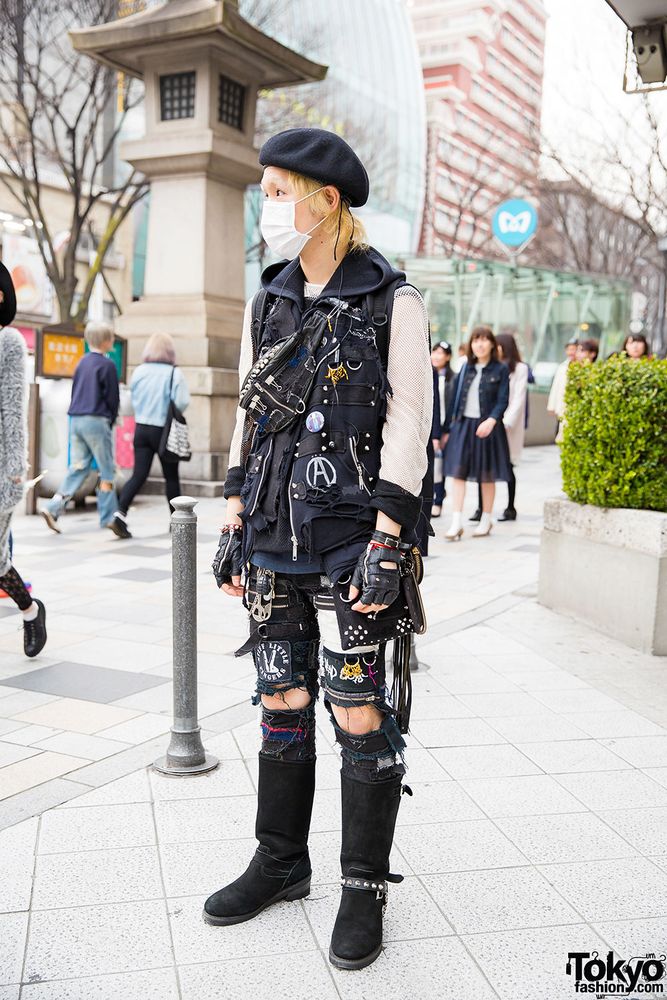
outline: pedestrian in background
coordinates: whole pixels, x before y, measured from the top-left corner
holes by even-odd
[[[571,338],[565,346],[566,358],[558,367],[553,379],[547,403],[547,411],[555,415],[558,420],[558,427],[555,440],[558,444],[562,440],[563,430],[562,422],[565,414],[565,395],[569,366],[577,358],[578,338]]]
[[[88,322],[84,334],[89,350],[79,362],[74,373],[71,402],[68,412],[70,419],[70,460],[67,474],[64,481],[41,513],[50,529],[60,534],[57,522],[68,501],[84,483],[95,461],[99,471],[99,478],[96,488],[97,503],[100,526],[114,529],[113,514],[117,506],[117,498],[114,486],[115,469],[112,427],[117,418],[119,406],[119,386],[115,363],[105,355],[113,348],[114,330],[107,322]]]
[[[501,521],[516,520],[517,514],[515,506],[516,486],[515,468],[520,460],[525,440],[526,415],[529,375],[529,366],[523,361],[514,335],[505,333],[497,336],[499,358],[509,368],[509,402],[503,417],[503,423],[505,427],[510,455],[511,471],[511,478],[508,483],[508,504],[502,515],[497,519]]]
[[[11,275],[0,262],[0,587],[20,610],[23,618],[24,650],[27,657],[34,657],[41,651],[47,640],[45,606],[40,600],[32,598],[23,580],[13,565],[10,550],[10,532],[13,510],[23,497],[23,484],[27,470],[26,457],[25,383],[26,351],[24,339],[18,331],[10,327],[16,312],[16,298]]]
[[[594,363],[597,359],[599,351],[599,342],[591,337],[578,342],[576,354],[576,361],[581,362],[586,362]]]
[[[473,330],[469,341],[466,363],[457,375],[451,412],[446,421],[446,430],[449,434],[445,463],[445,475],[453,478],[452,497],[453,512],[452,521],[445,535],[446,540],[453,541],[463,536],[462,515],[467,480],[480,483],[482,492],[482,513],[479,524],[472,537],[484,537],[490,533],[492,525],[491,514],[495,497],[495,485],[497,481],[510,482],[512,475],[506,434],[502,419],[509,401],[509,368],[498,360],[497,341],[490,327],[478,326]]]
[[[134,447],[134,466],[132,475],[121,491],[118,506],[115,512],[113,524],[116,534],[123,538],[131,538],[127,525],[127,516],[130,505],[147,480],[154,457],[158,455],[164,476],[166,497],[171,511],[171,500],[180,495],[179,462],[168,460],[160,453],[160,446],[171,400],[182,413],[190,403],[190,394],[182,371],[177,367],[174,340],[166,333],[156,333],[150,337],[143,351],[142,362],[133,373],[130,383],[131,395],[135,418]]]
[[[634,360],[646,359],[650,357],[650,350],[648,341],[645,335],[641,333],[630,334],[626,337],[622,350],[629,359]]]
[[[509,447],[512,479],[508,482],[508,504],[498,521],[516,520],[517,514],[515,506],[516,487],[515,466],[519,463],[524,444],[528,413],[528,385],[534,378],[528,364],[523,361],[514,336],[508,333],[502,333],[496,336],[499,360],[506,364],[509,370],[509,403],[503,418]],[[480,484],[478,500],[478,508],[469,520],[480,521],[482,511],[482,493]]]
[[[441,514],[443,501],[446,494],[444,476],[444,428],[447,410],[452,404],[455,375],[451,368],[452,351],[449,342],[443,341],[436,344],[431,351],[431,362],[433,367],[434,389],[433,422],[432,429],[433,463],[433,505],[431,509],[431,518],[438,518]]]

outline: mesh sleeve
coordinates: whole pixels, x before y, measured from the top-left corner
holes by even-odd
[[[393,393],[388,399],[381,454],[380,479],[395,484],[414,496],[419,496],[427,467],[427,446],[431,431],[433,406],[433,380],[431,363],[427,313],[422,297],[414,287],[407,285],[397,289],[394,298],[389,342],[387,376]]]
[[[242,385],[253,363],[253,351],[251,331],[252,309],[252,298],[246,305],[244,316],[241,341],[239,364],[239,387]],[[229,460],[229,469],[240,467],[244,426],[247,415],[246,411],[237,406],[235,425],[230,447]]]

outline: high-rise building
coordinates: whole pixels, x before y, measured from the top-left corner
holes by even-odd
[[[538,157],[546,15],[543,0],[408,0],[420,52],[426,97],[428,129],[426,194],[419,251],[427,255],[488,253],[491,248],[491,215],[496,204],[505,198],[524,192],[527,180],[536,174]]]

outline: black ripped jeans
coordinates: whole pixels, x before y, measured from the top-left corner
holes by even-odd
[[[163,428],[152,425],[136,423],[134,437],[134,466],[131,478],[125,484],[120,494],[119,501],[119,509],[121,513],[126,514],[132,502],[147,480],[154,457],[158,452]],[[166,486],[166,496],[171,508],[171,500],[180,495],[179,462],[166,462],[160,457],[161,464]]]
[[[315,759],[315,703],[321,688],[341,750],[343,771],[360,781],[377,782],[403,774],[402,756],[405,745],[387,697],[383,646],[358,647],[343,653],[329,580],[318,574],[281,574],[251,566],[245,601],[250,613],[250,637],[238,653],[252,652],[257,671],[257,686],[254,701],[259,705],[263,694],[278,698],[290,689],[303,688],[311,695],[310,704],[304,708],[277,710],[263,706],[261,755],[285,760],[302,761]],[[383,716],[380,729],[358,734],[349,733],[335,718],[332,705],[352,709],[373,705]]]

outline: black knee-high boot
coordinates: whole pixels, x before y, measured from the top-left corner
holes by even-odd
[[[404,877],[389,874],[389,859],[402,789],[400,776],[373,783],[358,781],[341,771],[342,818],[342,847],[341,851],[342,897],[333,931],[329,953],[331,964],[340,969],[361,969],[371,964],[381,953],[383,912],[387,902],[387,881],[400,882]]]
[[[315,786],[315,760],[299,762],[279,760],[260,754],[256,832],[259,846],[246,871],[237,879],[208,898],[204,906],[204,920],[220,926],[248,921],[272,904],[281,900],[295,900],[307,896],[310,890],[311,868],[307,845]]]

